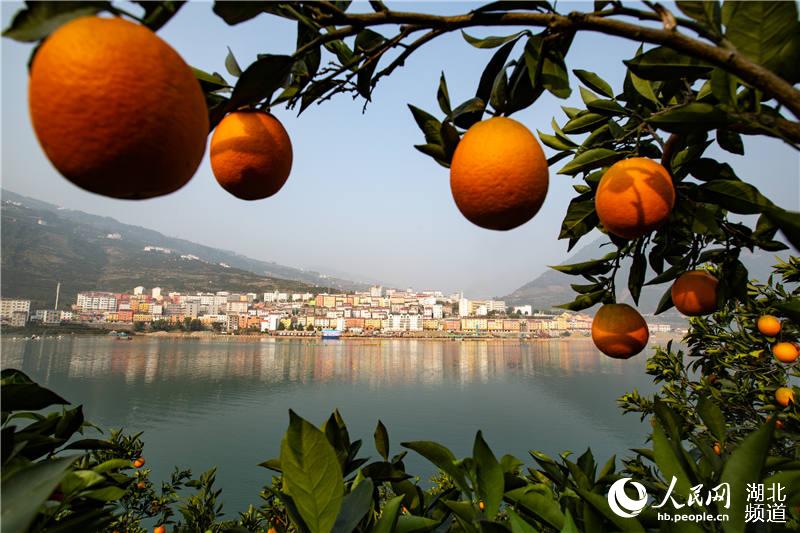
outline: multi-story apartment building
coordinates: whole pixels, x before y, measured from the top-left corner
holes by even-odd
[[[76,308],[80,311],[117,311],[117,299],[115,295],[109,292],[90,291],[88,292],[81,292],[77,294]]]
[[[9,299],[3,298],[0,302],[0,322],[3,324],[18,327],[24,326],[28,322],[30,311],[30,300],[16,299]]]

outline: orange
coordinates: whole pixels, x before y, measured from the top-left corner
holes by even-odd
[[[34,57],[29,80],[29,107],[35,133],[49,160],[63,176],[75,184],[89,191],[116,198],[149,198],[174,192],[191,179],[203,157],[209,124],[204,95],[191,69],[171,47],[146,27],[118,18],[83,17],[64,24],[46,39]]]
[[[483,501],[481,500],[479,500],[478,506],[481,511],[483,511],[485,509],[485,505]]]
[[[646,322],[636,309],[626,304],[605,304],[596,313],[592,323],[592,338],[597,348],[605,354],[613,358],[627,359],[641,352],[646,346],[649,339],[649,330]]]
[[[469,221],[483,228],[497,230],[510,230],[523,224],[532,218],[541,208],[548,190],[549,172],[546,157],[534,135],[523,125],[515,120],[504,117],[495,117],[477,123],[470,127],[458,144],[453,156],[450,169],[450,183],[452,195],[459,210]]]
[[[786,387],[781,387],[775,390],[775,398],[778,404],[786,408],[790,403],[795,403],[795,395],[793,389]]]
[[[212,170],[219,184],[236,197],[247,200],[262,199],[276,194],[288,179],[292,167],[293,155],[291,142],[287,132],[279,120],[272,115],[262,111],[250,110],[243,110],[228,114],[215,129],[210,146],[210,155]]]
[[[607,170],[601,179],[595,197],[595,207],[599,220],[608,232],[627,239],[633,239],[647,234],[661,226],[669,217],[675,202],[676,195],[671,176],[663,166],[647,158],[630,158],[616,163]]]
[[[721,446],[719,442],[716,442],[713,446],[713,450],[716,455],[721,455]]]
[[[671,288],[671,297],[676,308],[686,316],[698,316],[710,314],[717,309],[717,294],[718,280],[706,271],[696,270],[686,272],[676,279]]]
[[[137,488],[140,489],[145,489],[146,485],[144,482],[138,482],[136,485]]]
[[[771,337],[777,336],[780,331],[782,326],[780,320],[771,315],[762,315],[757,322],[757,328],[761,334]]]
[[[142,457],[138,457],[140,458],[135,459],[133,463],[133,466],[136,468],[141,468],[145,463],[145,459]]]
[[[153,533],[166,533],[166,526],[164,525],[160,525],[155,527],[154,526]]]
[[[781,342],[776,344],[772,348],[772,353],[778,361],[785,363],[791,363],[797,360],[799,355],[798,350],[794,344],[787,342]]]

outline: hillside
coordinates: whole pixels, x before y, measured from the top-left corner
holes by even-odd
[[[3,210],[10,203],[19,204],[30,209],[50,213],[67,222],[74,223],[91,229],[94,235],[120,234],[122,240],[140,247],[153,246],[167,248],[178,254],[194,255],[209,263],[224,263],[232,267],[263,276],[297,281],[314,286],[318,285],[344,290],[362,290],[369,286],[367,282],[354,281],[335,276],[331,276],[312,270],[305,270],[287,266],[272,262],[256,260],[232,251],[219,249],[178,238],[167,236],[157,231],[120,222],[112,218],[95,215],[76,210],[67,209],[2,189]]]
[[[503,299],[510,305],[533,305],[534,308],[545,309],[573,300],[575,295],[570,287],[570,283],[581,283],[582,277],[570,276],[551,269],[548,269],[533,280],[517,289]],[[746,251],[741,256],[743,264],[748,268],[750,279],[766,280],[778,256],[786,258],[788,251],[776,253],[759,251],[753,254]],[[599,237],[576,252],[561,264],[572,264],[599,258],[610,250],[610,246],[600,247],[608,240],[604,237]],[[656,308],[661,297],[669,285],[647,286],[643,287],[638,307],[645,313],[652,313]],[[626,288],[630,264],[624,264],[617,275],[616,286],[622,291],[618,293],[618,301],[633,304],[632,299]],[[677,311],[671,310],[660,316],[678,315]],[[649,270],[646,279],[651,279],[656,274]]]
[[[271,290],[321,292],[328,284],[299,281],[261,273],[264,263],[226,252],[167,237],[153,231],[122,224],[112,219],[99,217],[75,211],[41,208],[41,203],[4,193],[2,208],[2,276],[0,289],[3,297],[19,297],[31,299],[33,308],[52,307],[57,282],[61,281],[61,309],[74,302],[77,292],[89,290],[129,291],[138,284],[147,287],[160,286],[168,290],[185,291],[202,291],[233,290],[259,293]],[[144,250],[145,246],[170,247],[171,253]],[[192,254],[200,259],[180,258]],[[332,281],[328,278],[314,278],[320,281]]]

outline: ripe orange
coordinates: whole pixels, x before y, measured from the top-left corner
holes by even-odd
[[[160,525],[155,527],[154,526],[153,533],[166,533],[166,526],[164,525]]]
[[[29,80],[29,107],[35,133],[47,156],[61,174],[76,185],[95,193],[118,198],[149,198],[174,192],[191,179],[203,157],[209,125],[204,95],[191,69],[171,47],[146,27],[118,18],[83,17],[64,24],[46,39],[34,57]]]
[[[627,359],[641,352],[646,346],[649,339],[649,330],[646,322],[636,309],[626,304],[605,304],[597,312],[592,323],[592,338],[597,348],[605,354],[613,358]]]
[[[484,504],[483,500],[479,500],[478,505],[479,508],[482,512],[485,508],[485,502]]]
[[[715,442],[713,446],[713,450],[716,455],[721,455],[721,446],[719,442]]]
[[[495,117],[477,123],[470,127],[457,146],[452,159],[450,171],[450,183],[452,195],[459,210],[468,220],[483,228],[497,230],[510,230],[527,222],[539,211],[545,199],[548,188],[549,172],[546,158],[535,136],[523,125],[515,120],[504,117]]]
[[[771,337],[777,336],[780,331],[782,326],[780,320],[771,315],[762,315],[757,322],[757,328],[761,334]]]
[[[136,487],[141,490],[142,488],[143,490],[146,486],[147,485],[143,482],[141,481],[136,484]]]
[[[140,468],[145,465],[145,460],[143,457],[139,457],[133,461],[133,466],[136,468]]]
[[[795,395],[793,389],[786,387],[781,387],[775,390],[775,398],[778,404],[786,408],[790,403],[795,403]]]
[[[778,361],[785,363],[791,363],[797,360],[799,354],[797,349],[794,344],[787,342],[781,342],[776,344],[772,348],[772,353]]]
[[[706,271],[696,270],[686,272],[676,279],[671,288],[671,297],[676,308],[686,316],[698,316],[710,314],[717,309],[717,294],[718,280]]]
[[[219,184],[233,195],[246,200],[262,199],[273,195],[280,190],[288,178],[292,167],[293,154],[291,142],[287,132],[279,120],[272,115],[262,111],[250,110],[243,110],[228,114],[215,129],[210,146],[210,155],[212,170]]]
[[[659,227],[668,219],[675,202],[676,195],[671,176],[663,166],[647,158],[630,158],[616,163],[607,170],[600,181],[595,198],[595,208],[600,221],[607,231],[622,238],[633,239],[646,234]]]

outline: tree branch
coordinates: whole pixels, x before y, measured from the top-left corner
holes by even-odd
[[[567,15],[525,12],[474,12],[462,15],[442,16],[420,13],[393,11],[383,11],[374,13],[346,13],[323,17],[322,24],[341,26],[346,25],[346,29],[338,29],[321,36],[318,43],[341,38],[354,34],[364,27],[386,25],[409,25],[419,29],[438,29],[443,33],[474,26],[530,26],[547,27],[557,32],[580,31],[590,31],[663,46],[723,68],[788,108],[796,117],[800,119],[800,92],[779,76],[762,66],[751,61],[736,50],[708,44],[679,32],[642,26],[594,14],[574,13]]]

